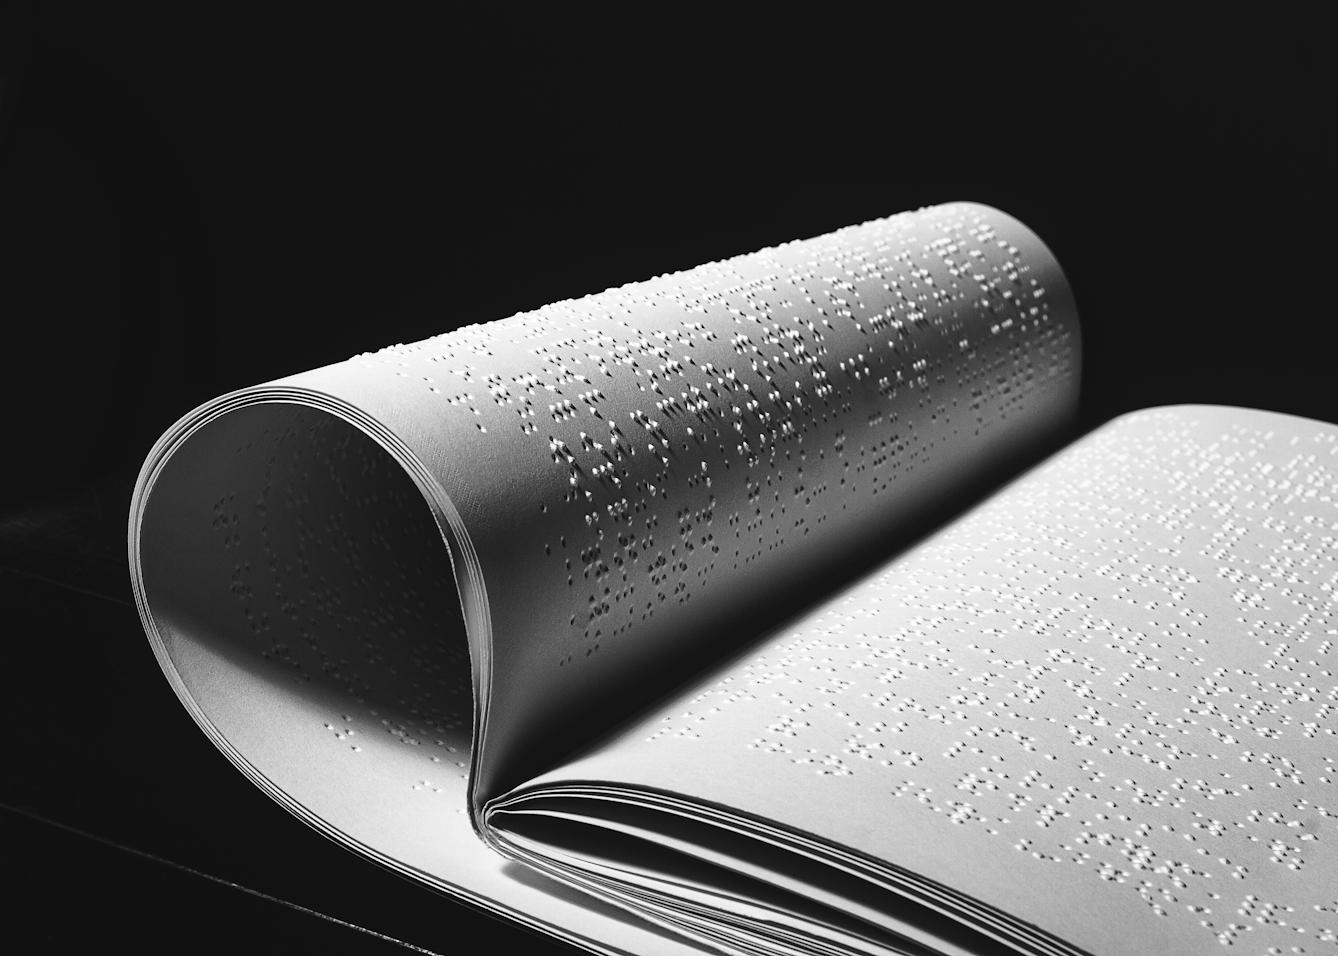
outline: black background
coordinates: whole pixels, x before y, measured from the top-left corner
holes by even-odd
[[[76,497],[99,481],[98,520],[122,539],[129,481],[156,436],[191,407],[220,393],[379,348],[927,204],[965,198],[999,206],[1031,226],[1055,251],[1076,291],[1084,332],[1083,429],[1135,408],[1181,402],[1238,404],[1335,421],[1330,99],[1308,21],[1038,20],[1018,10],[948,16],[933,25],[816,6],[737,21],[676,8],[596,16],[513,11],[488,19],[440,5],[234,6],[22,3],[7,8],[0,94],[0,317],[6,438],[0,502],[6,514]],[[369,937],[32,821],[33,814],[439,951],[484,927],[533,948],[544,945],[352,859],[288,818],[211,753],[156,673],[132,609],[6,572],[4,634],[15,710],[49,728],[41,743],[22,743],[5,776],[6,845],[33,875],[15,910],[50,941],[124,936],[167,947],[177,919],[255,948],[382,946]],[[76,782],[61,776],[72,747],[105,776]],[[134,755],[146,735],[181,763],[166,783],[160,759]],[[50,558],[42,576],[68,585],[83,556]]]

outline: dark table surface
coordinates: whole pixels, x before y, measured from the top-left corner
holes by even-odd
[[[0,18],[0,299],[6,441],[0,471],[0,614],[9,718],[0,768],[0,842],[11,886],[0,905],[7,927],[55,951],[127,941],[140,951],[196,949],[287,951],[466,951],[475,940],[527,952],[568,951],[377,868],[308,829],[240,776],[200,733],[163,680],[130,601],[124,543],[130,487],[151,442],[180,415],[214,395],[392,344],[914,207],[961,198],[991,203],[1025,221],[1053,248],[1075,287],[1084,329],[1083,429],[1142,406],[1188,402],[1237,404],[1338,421],[1332,316],[1325,89],[1305,24],[1084,23],[1049,32],[916,33],[894,18],[850,23],[815,8],[803,24],[709,24],[678,15],[610,37],[607,23],[571,14],[489,18],[448,7],[290,7],[13,2]]]

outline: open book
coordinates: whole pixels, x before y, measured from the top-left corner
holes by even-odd
[[[908,213],[371,354],[222,397],[189,414],[162,438],[141,471],[128,542],[138,610],[166,675],[203,730],[244,774],[308,824],[394,871],[595,951],[638,953],[1180,953],[1329,951],[1338,938],[1338,605],[1338,428],[1278,414],[1216,407],[1169,407],[1122,417],[1051,456],[978,505],[979,489],[1054,451],[1076,419],[1081,339],[1073,297],[1053,256],[1023,224],[991,207],[960,203]]]

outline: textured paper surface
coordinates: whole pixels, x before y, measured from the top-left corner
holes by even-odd
[[[877,873],[882,862],[970,897],[1094,954],[1216,953],[1231,945],[1247,952],[1327,952],[1338,939],[1338,604],[1338,428],[1287,416],[1218,407],[1179,407],[1128,415],[1084,439],[941,533],[780,632],[726,670],[663,706],[588,757],[536,781],[536,788],[586,780],[685,796],[702,805],[774,823],[854,851]]]

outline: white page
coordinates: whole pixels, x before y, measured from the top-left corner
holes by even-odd
[[[729,668],[662,705],[590,754],[535,781],[534,792],[561,793],[563,782],[585,791],[585,814],[597,822],[601,789],[621,797],[639,790],[671,809],[697,805],[700,819],[736,823],[765,840],[786,838],[766,824],[849,851],[875,880],[949,891],[941,904],[973,920],[1003,913],[1041,930],[1033,947],[1070,945],[1100,956],[1221,952],[1227,943],[1251,952],[1319,952],[1338,940],[1338,464],[1338,428],[1283,415],[1240,409],[1186,406],[1128,415],[1082,440],[932,538],[772,636]],[[816,887],[827,879],[811,864]]]
[[[1054,259],[1027,227],[989,207],[960,203],[890,218],[343,362],[220,398],[186,417],[154,449],[136,492],[131,525],[131,566],[141,613],[167,675],[204,729],[240,768],[305,820],[377,860],[592,945],[628,946],[623,923],[583,911],[566,890],[506,880],[468,827],[483,802],[541,770],[631,706],[661,693],[676,668],[701,666],[738,640],[737,622],[808,587],[851,554],[881,546],[1027,450],[1053,440],[1075,416],[1080,345],[1073,299]]]

